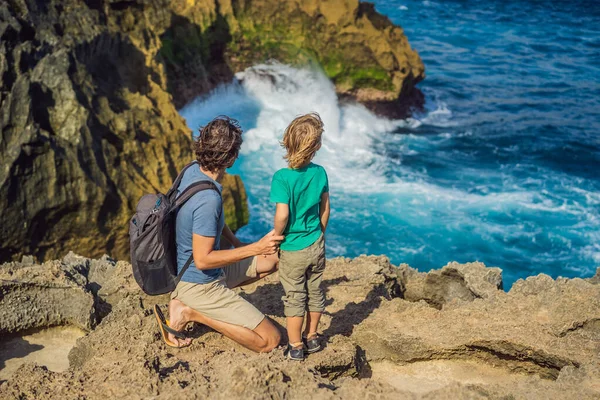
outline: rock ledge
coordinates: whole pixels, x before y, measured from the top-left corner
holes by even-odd
[[[153,297],[143,296],[133,281],[129,264],[108,259],[92,260],[70,253],[65,259],[38,265],[11,263],[0,266],[0,332],[4,334],[49,325],[73,324],[91,332],[79,340],[69,355],[71,367],[66,373],[56,373],[32,364],[24,364],[9,380],[0,385],[0,398],[103,398],[109,397],[146,398],[239,398],[372,398],[508,398],[527,399],[568,398],[591,399],[600,397],[598,353],[600,349],[600,287],[597,278],[553,280],[542,275],[517,282],[509,293],[501,291],[501,270],[478,263],[451,263],[436,272],[420,273],[406,265],[394,268],[385,257],[338,258],[329,260],[324,279],[328,306],[320,329],[328,339],[326,348],[301,363],[287,361],[279,349],[269,354],[254,354],[202,326],[188,326],[195,339],[191,347],[179,350],[168,348],[160,340],[151,311],[152,305],[169,301],[165,296]],[[259,283],[240,289],[243,296],[272,318],[284,332],[282,289],[274,275]],[[23,308],[29,315],[20,322],[11,316]],[[43,302],[50,289],[56,291],[52,302]],[[74,298],[78,299],[76,308],[64,309]]]

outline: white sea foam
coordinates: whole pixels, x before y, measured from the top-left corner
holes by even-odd
[[[452,120],[452,111],[448,108],[447,104],[443,102],[439,102],[434,110],[428,112],[425,117],[419,119],[420,124],[433,126],[440,127],[453,127],[458,125],[458,123]]]

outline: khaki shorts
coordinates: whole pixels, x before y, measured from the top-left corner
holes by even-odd
[[[202,284],[184,282],[180,281],[175,289],[171,294],[171,299],[176,299],[207,317],[216,320],[244,327],[253,330],[260,324],[265,317],[261,312],[231,289],[257,276],[257,271],[256,267],[257,261],[256,257],[250,257],[223,268],[224,274],[213,282]]]
[[[304,316],[307,309],[311,312],[323,312],[325,307],[325,296],[321,287],[322,277],[326,265],[325,252],[325,240],[323,234],[317,241],[308,247],[304,249],[296,251],[288,251],[280,250],[279,271],[279,275],[285,294],[282,299],[284,303],[284,312],[287,317],[299,317]]]

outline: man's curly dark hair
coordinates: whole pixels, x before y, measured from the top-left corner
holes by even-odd
[[[199,129],[200,135],[194,143],[193,148],[197,160],[202,168],[211,172],[216,172],[231,167],[237,158],[242,144],[242,129],[238,121],[227,116],[222,115],[215,118],[205,126]]]

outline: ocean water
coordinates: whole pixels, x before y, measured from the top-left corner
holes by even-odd
[[[413,48],[418,50],[426,66],[427,78],[418,85],[426,97],[426,109],[407,120],[390,120],[375,116],[359,104],[338,103],[332,83],[318,70],[298,70],[282,64],[257,65],[237,75],[243,80],[218,87],[214,92],[187,105],[181,112],[193,130],[221,113],[239,119],[245,131],[242,154],[230,172],[241,174],[249,195],[251,222],[238,233],[245,240],[256,240],[271,229],[274,208],[267,200],[272,173],[285,165],[278,142],[287,124],[299,113],[319,111],[325,123],[324,143],[315,160],[328,170],[332,199],[332,212],[327,238],[327,257],[385,253],[394,264],[407,263],[424,272],[452,262],[479,261],[502,268],[506,289],[517,279],[543,272],[553,277],[584,277],[592,275],[600,262],[600,3],[593,1],[440,1],[378,0],[375,8],[403,27]]]

